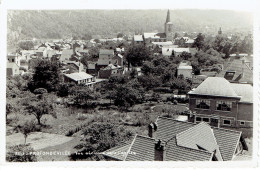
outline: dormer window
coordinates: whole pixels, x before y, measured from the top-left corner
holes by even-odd
[[[224,78],[228,80],[232,80],[235,74],[235,71],[227,71],[224,76]]]

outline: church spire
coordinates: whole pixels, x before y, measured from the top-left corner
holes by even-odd
[[[220,26],[218,33],[218,34],[222,34],[222,31]]]
[[[170,13],[169,9],[168,9],[166,21],[166,23],[170,22]]]

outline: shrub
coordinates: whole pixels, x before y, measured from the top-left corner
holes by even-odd
[[[6,160],[6,161],[11,162],[36,162],[37,160],[37,159],[36,155],[32,154],[35,151],[30,146],[26,145],[18,145],[10,147],[7,149]]]
[[[34,90],[34,94],[42,94],[47,93],[47,90],[44,88],[39,88]]]

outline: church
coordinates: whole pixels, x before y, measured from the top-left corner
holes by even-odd
[[[139,44],[141,42],[142,42],[146,45],[151,45],[153,41],[154,42],[162,42],[173,41],[173,24],[170,19],[170,11],[168,10],[165,24],[164,25],[164,33],[143,33],[143,35],[134,35],[134,40],[133,38],[134,43]]]

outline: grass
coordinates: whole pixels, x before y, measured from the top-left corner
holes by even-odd
[[[148,132],[148,126],[150,123],[155,121],[158,116],[162,116],[162,109],[176,107],[171,104],[167,104],[154,102],[155,103],[151,103],[137,104],[127,112],[120,112],[115,108],[111,107],[104,109],[105,108],[85,109],[69,107],[65,107],[62,105],[56,105],[55,110],[57,114],[57,118],[54,118],[50,115],[45,115],[40,119],[44,125],[41,129],[42,134],[49,134],[49,136],[53,136],[53,139],[43,136],[33,137],[33,139],[29,139],[30,135],[28,138],[28,142],[32,142],[36,145],[43,146],[38,150],[43,151],[67,151],[71,153],[77,151],[73,148],[80,143],[81,134],[83,130],[95,122],[107,122],[112,124],[116,124],[122,126],[133,134],[137,134],[147,136]],[[53,160],[58,161],[65,161],[69,159],[67,155],[61,155],[57,156],[51,155],[39,155],[39,161],[49,161]],[[19,114],[12,115],[14,120],[24,121],[27,119],[33,119],[36,121],[35,117],[31,115],[30,116]],[[24,140],[23,136],[16,139],[22,143]],[[183,109],[185,106],[177,106],[177,109]],[[13,140],[12,138],[7,138],[7,143]],[[58,143],[52,142],[54,139],[58,141]],[[54,145],[48,145],[47,146],[48,142]],[[10,128],[9,130],[10,134],[12,134]],[[66,137],[65,135],[70,136],[74,137]],[[12,123],[15,125],[16,123]]]

